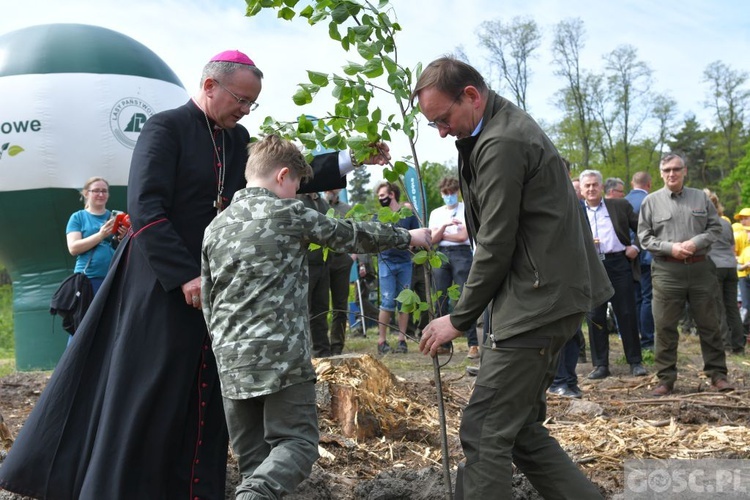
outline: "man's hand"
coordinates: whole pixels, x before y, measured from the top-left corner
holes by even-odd
[[[634,246],[627,246],[625,250],[626,257],[630,260],[634,260],[638,255],[638,251],[636,247]]]
[[[201,278],[197,277],[186,283],[181,286],[185,299],[185,301],[188,305],[193,307],[197,309],[201,309]]]
[[[685,242],[679,242],[673,243],[671,253],[672,257],[679,259],[683,259],[691,257],[694,253],[695,247],[694,243],[690,241]]]
[[[371,145],[378,150],[378,153],[370,156],[362,162],[363,164],[376,165],[386,165],[391,158],[389,146],[384,142],[379,142]]]
[[[411,240],[409,246],[414,247],[420,247],[424,248],[429,249],[432,243],[431,230],[427,228],[419,228],[421,229],[408,230],[411,236]]]
[[[421,340],[419,346],[420,350],[424,355],[429,354],[433,357],[437,356],[437,351],[440,346],[462,335],[462,333],[454,328],[450,321],[450,316],[446,315],[435,319],[428,324],[423,330]]]

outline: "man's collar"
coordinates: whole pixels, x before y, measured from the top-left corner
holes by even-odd
[[[600,198],[599,203],[595,206],[592,207],[586,199],[583,200],[584,202],[585,207],[589,209],[596,210],[604,203],[604,198]]]

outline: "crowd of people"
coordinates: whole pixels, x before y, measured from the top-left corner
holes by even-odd
[[[569,166],[531,116],[490,89],[475,67],[446,56],[425,66],[410,98],[440,136],[456,138],[459,175],[442,179],[439,186],[444,205],[433,210],[424,229],[412,215],[392,224],[345,219],[349,207],[338,198],[348,171],[360,166],[348,151],[318,155],[309,166],[296,146],[272,134],[248,147],[249,134],[237,121],[257,107],[264,74],[247,55],[235,50],[217,54],[204,68],[198,93],[181,107],[156,114],[147,121],[135,146],[128,185],[128,206],[132,227],[124,236],[86,316],[0,470],[0,487],[29,496],[68,499],[183,498],[224,499],[227,448],[230,441],[242,476],[237,499],[282,498],[308,476],[319,453],[312,358],[343,353],[351,269],[358,284],[369,272],[370,255],[377,255],[380,294],[377,353],[408,353],[407,335],[416,329],[421,353],[434,356],[450,352],[455,338],[466,336],[469,358],[480,360],[475,387],[461,418],[460,439],[466,460],[460,464],[456,487],[462,498],[495,498],[511,491],[513,463],[546,498],[602,499],[601,494],[545,428],[547,393],[581,398],[575,371],[584,320],[587,324],[594,381],[610,376],[608,313],[610,305],[631,376],[646,376],[641,349],[654,349],[657,397],[672,394],[677,376],[678,322],[687,311],[698,327],[706,374],[717,391],[729,391],[725,351],[743,352],[748,331],[732,298],[750,298],[750,208],[739,211],[740,228],[721,220],[721,205],[714,195],[684,186],[688,168],[680,155],[666,155],[659,165],[664,188],[651,193],[650,175],[636,172],[626,196],[624,182],[587,169],[571,182]],[[432,271],[437,298],[436,315],[409,325],[409,316],[397,309],[400,290],[424,286],[423,268],[415,269],[409,249],[435,247],[448,261]],[[106,218],[106,181],[99,179],[84,188],[91,224],[68,227],[70,252],[93,253],[112,230]],[[397,212],[405,205],[397,185],[383,181],[374,191],[380,206]],[[391,158],[386,144],[377,144],[377,152],[364,163],[383,164]],[[389,345],[387,333],[395,314],[396,345]],[[452,304],[447,291],[455,284],[462,292]],[[483,338],[478,340],[477,321],[483,317]]]
[[[610,333],[619,335],[632,376],[643,376],[649,374],[642,364],[641,349],[654,351],[655,367],[659,382],[652,392],[657,396],[669,395],[673,392],[677,374],[678,323],[687,315],[696,325],[704,361],[704,370],[715,390],[728,391],[733,389],[727,378],[726,353],[744,354],[748,332],[747,300],[739,300],[745,315],[743,320],[737,298],[743,292],[742,281],[745,270],[742,254],[746,245],[748,228],[743,223],[745,218],[750,225],[750,209],[743,209],[735,217],[740,221],[731,226],[715,193],[686,187],[687,166],[681,156],[669,153],[660,162],[660,172],[665,187],[652,193],[652,179],[647,172],[635,172],[631,182],[632,190],[625,195],[624,182],[616,177],[604,180],[597,170],[585,170],[571,181],[589,222],[596,248],[615,294],[586,315],[593,369],[587,378],[595,380],[610,376],[608,354]],[[575,383],[575,363],[564,363],[567,351],[562,354],[557,378],[549,391],[562,396],[581,397],[582,393]],[[571,348],[569,356],[576,357],[576,348]],[[613,321],[608,321],[608,311],[612,311]]]

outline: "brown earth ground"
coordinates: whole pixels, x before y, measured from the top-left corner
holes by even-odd
[[[630,376],[618,337],[611,336],[610,378],[591,382],[584,377],[592,368],[590,362],[578,364],[579,384],[585,395],[579,401],[552,396],[548,398],[548,428],[591,480],[599,487],[605,498],[618,498],[623,492],[623,460],[638,458],[750,458],[750,428],[747,423],[750,412],[750,357],[727,355],[730,380],[737,390],[730,393],[713,393],[703,373],[698,338],[693,335],[682,335],[680,343],[679,377],[674,396],[658,399],[649,394],[657,379],[653,375],[637,378]],[[324,402],[320,403],[321,457],[310,476],[290,498],[310,500],[389,499],[446,499],[447,490],[443,477],[440,424],[432,359],[419,354],[415,343],[410,343],[409,354],[390,354],[378,358],[396,377],[396,383],[385,395],[373,401],[372,413],[380,419],[378,437],[360,439],[346,438]],[[465,367],[477,363],[466,358],[467,347],[463,339],[458,339],[452,358],[440,356],[442,381],[452,485],[455,480],[456,465],[463,459],[458,434],[461,413],[471,394],[474,379],[465,375]],[[12,373],[0,380],[0,413],[4,418],[11,436],[0,436],[0,460],[23,424],[49,378],[49,372]],[[374,330],[365,338],[350,338],[344,353],[366,353],[377,359]],[[541,498],[521,474],[514,476],[514,499]],[[236,463],[230,453],[226,498],[231,498],[238,479]],[[332,377],[357,379],[358,373],[342,374],[340,370]],[[653,373],[650,353],[644,352],[646,367]],[[21,497],[0,491],[0,499],[17,499]]]

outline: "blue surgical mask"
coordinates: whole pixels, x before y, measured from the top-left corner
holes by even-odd
[[[445,204],[445,205],[452,206],[457,204],[458,202],[458,198],[457,193],[452,193],[454,194],[442,195],[442,197]]]

